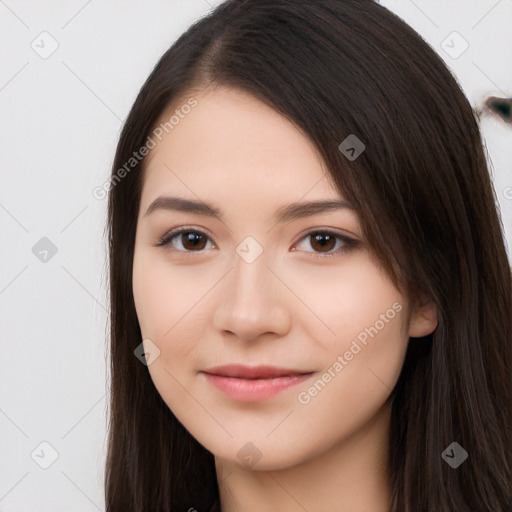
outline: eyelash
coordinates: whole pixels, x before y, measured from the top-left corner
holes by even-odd
[[[322,253],[305,251],[317,257],[323,258],[330,257],[342,254],[351,250],[360,244],[361,242],[341,234],[325,230],[315,229],[306,234],[299,242],[313,235],[320,234],[332,236],[343,241],[344,245],[332,252],[326,253]],[[183,226],[170,231],[163,236],[156,244],[157,247],[163,247],[167,250],[172,239],[185,232],[199,234],[206,237],[211,241],[210,237],[202,231],[187,226]],[[185,251],[173,248],[172,249],[190,256],[194,253],[201,253],[205,250],[195,251]]]

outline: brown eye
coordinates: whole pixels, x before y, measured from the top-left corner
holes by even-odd
[[[327,231],[316,230],[306,235],[300,242],[309,241],[309,244],[313,251],[305,250],[301,248],[304,252],[312,252],[314,256],[321,257],[334,256],[346,252],[359,245],[361,242],[346,236]],[[165,235],[156,245],[160,247],[164,247],[170,250],[180,252],[185,254],[190,253],[201,253],[206,247],[207,242],[212,240],[208,235],[201,231],[185,227],[181,227],[174,230]],[[216,247],[212,242],[212,248]]]
[[[310,234],[311,240],[312,240],[311,245],[316,251],[323,252],[328,252],[333,249],[336,244],[336,237],[332,235],[327,233],[323,234],[322,232],[317,234]]]
[[[183,246],[186,250],[199,250],[204,249],[206,241],[206,237],[204,235],[194,232],[184,232],[179,235],[181,238],[181,242]]]
[[[184,252],[200,252],[204,249],[207,242],[210,238],[203,232],[184,227],[186,228],[179,228],[170,232],[161,239],[156,245],[159,246],[169,246],[169,249]]]
[[[358,240],[353,239],[343,235],[327,231],[317,230],[306,235],[300,242],[307,241],[314,251],[309,251],[305,250],[305,252],[312,252],[314,256],[321,257],[335,256],[348,251],[360,244]]]

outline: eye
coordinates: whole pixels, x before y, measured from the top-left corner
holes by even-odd
[[[328,231],[320,230],[316,230],[307,234],[301,241],[308,241],[313,248],[314,256],[321,257],[335,256],[348,251],[354,248],[360,244],[359,241],[346,236]],[[332,249],[338,245],[335,251]],[[336,240],[338,240],[339,244],[336,244]],[[308,253],[312,251],[304,251]]]
[[[211,238],[201,231],[184,226],[183,227],[177,228],[168,233],[156,244],[158,247],[165,246],[172,246],[171,250],[176,249],[182,252],[200,252],[204,247],[205,240]],[[175,244],[171,242],[175,239],[177,239],[178,243],[181,247],[176,248]]]
[[[328,231],[316,229],[301,239],[301,242],[310,240],[313,251],[309,251],[305,250],[305,252],[313,252],[314,256],[321,257],[334,256],[348,251],[358,246],[361,242],[344,235],[339,234]],[[177,250],[184,253],[201,252],[205,249],[206,242],[211,239],[207,234],[201,231],[187,226],[183,226],[175,229],[166,234],[157,242],[156,246],[161,247],[170,246],[170,250]],[[211,248],[215,248],[213,242]]]

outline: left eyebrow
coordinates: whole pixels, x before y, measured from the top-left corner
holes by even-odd
[[[349,202],[341,200],[319,200],[316,201],[292,203],[279,208],[274,215],[274,221],[278,223],[282,223],[331,211],[347,209],[354,211],[356,210]],[[212,217],[222,221],[223,217],[220,209],[214,205],[200,201],[176,197],[166,196],[160,196],[151,203],[143,217],[145,217],[158,210],[165,210],[187,212]]]

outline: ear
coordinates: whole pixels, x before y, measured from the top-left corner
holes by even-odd
[[[422,296],[415,304],[410,316],[409,325],[409,337],[421,337],[426,336],[432,333],[438,325],[437,308],[433,301],[424,296]]]

